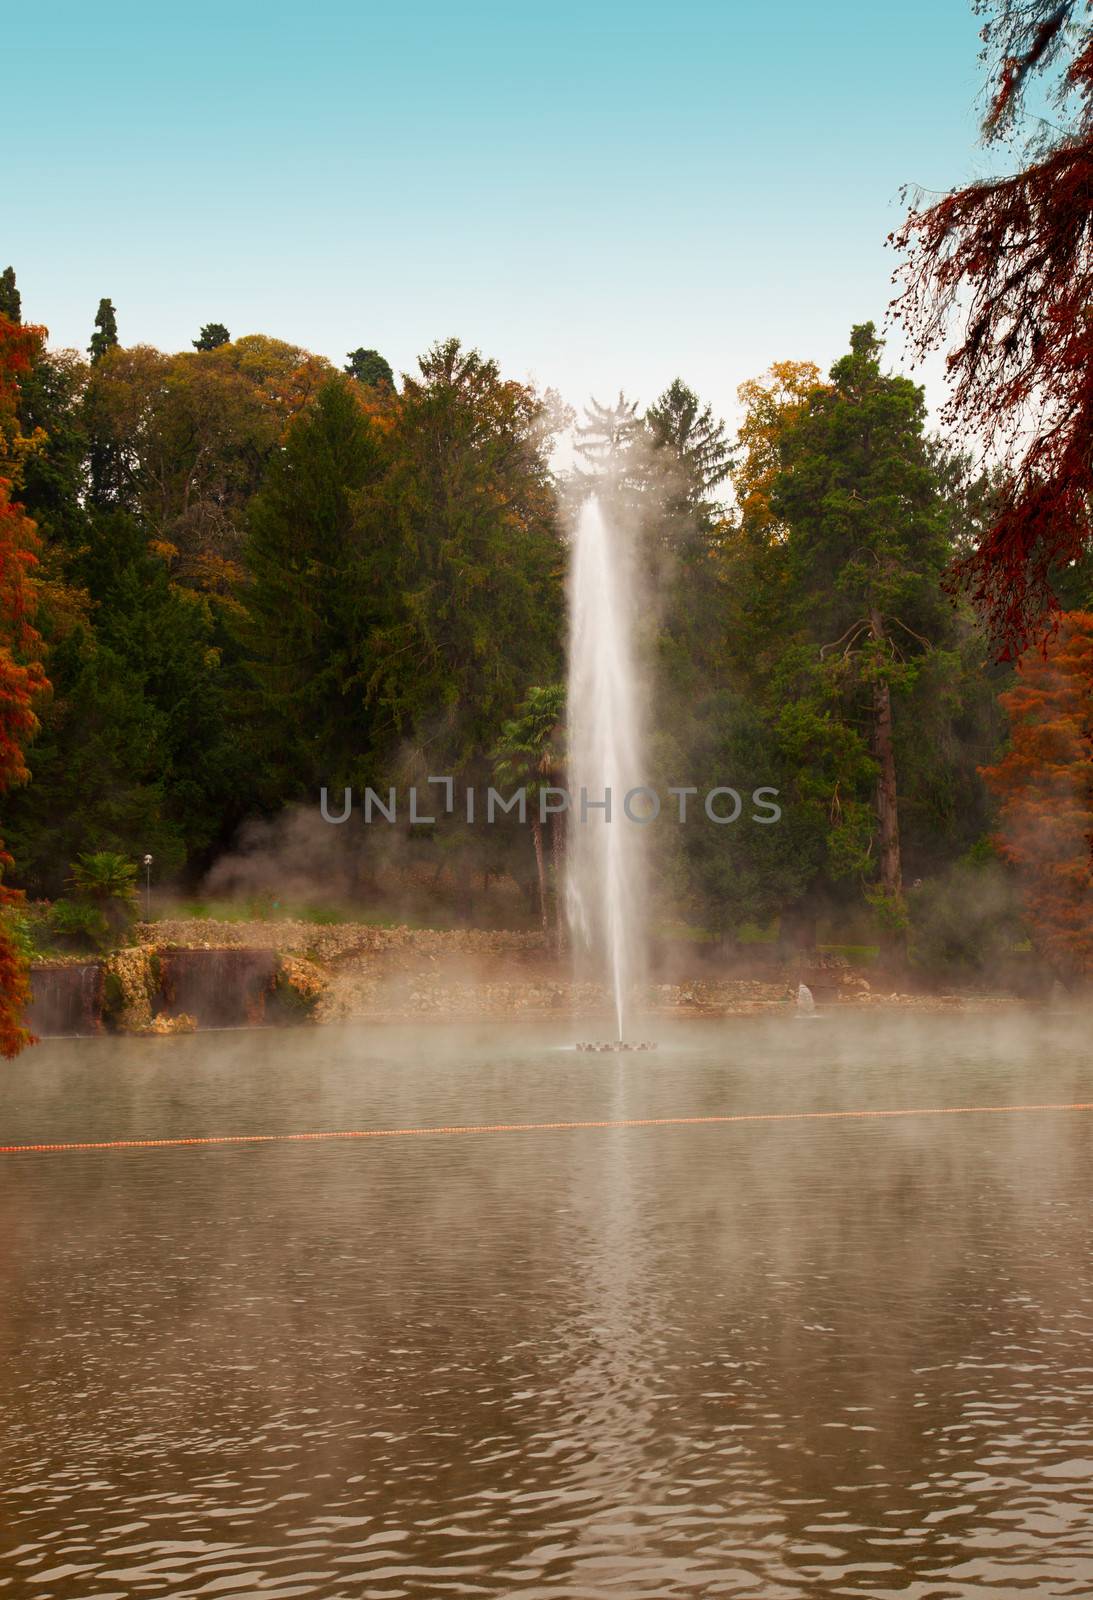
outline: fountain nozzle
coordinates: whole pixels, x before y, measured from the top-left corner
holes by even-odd
[[[625,1041],[620,1039],[616,1041],[578,1041],[575,1046],[577,1051],[587,1053],[631,1053],[655,1051],[658,1044],[654,1041]]]

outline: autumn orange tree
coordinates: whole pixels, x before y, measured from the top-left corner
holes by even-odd
[[[1039,948],[1064,976],[1093,976],[1093,696],[1093,612],[1068,612],[1061,615],[1057,632],[1044,650],[1032,649],[1020,660],[1015,685],[999,697],[1013,725],[1010,748],[996,765],[981,769],[985,781],[1002,802],[996,845],[1019,872],[1028,916]]]
[[[16,416],[19,375],[28,371],[44,335],[44,330],[22,326],[0,313],[0,795],[29,778],[23,751],[39,725],[33,709],[35,699],[47,687],[42,665],[37,658],[40,641],[33,624],[35,606],[31,575],[36,559],[36,529],[15,497],[25,456],[40,442],[22,431]],[[27,971],[7,927],[0,920],[0,1055],[11,1058],[30,1038],[18,1019],[29,993]],[[0,883],[0,908],[19,902],[21,895]],[[11,862],[0,844],[0,870]]]
[[[963,333],[946,360],[954,385],[948,418],[974,436],[1003,445],[1012,459],[1009,490],[976,547],[956,563],[955,578],[966,584],[1007,660],[1044,633],[1046,613],[1060,608],[1060,584],[1090,552],[1093,461],[1088,445],[1093,426],[1093,15],[1084,0],[977,0],[976,9],[990,15],[982,36],[994,86],[983,130],[985,142],[1010,141],[1022,122],[1029,131],[1020,171],[975,182],[913,212],[892,241],[908,253],[904,290],[895,307],[922,352],[943,343],[955,312]],[[1025,117],[1025,100],[1037,82],[1054,89],[1058,118]]]
[[[170,355],[148,346],[123,347],[109,343],[92,363],[87,381],[84,419],[89,433],[89,500],[99,510],[122,510],[138,518],[157,554],[166,562],[175,583],[223,598],[241,578],[240,559],[248,507],[294,416],[309,408],[332,370],[329,362],[294,345],[259,335],[248,335],[236,340]]]
[[[810,393],[825,387],[818,365],[810,361],[782,361],[773,363],[766,374],[739,385],[736,393],[744,414],[737,436],[737,451],[733,465],[733,483],[741,514],[741,525],[752,536],[775,542],[784,541],[785,529],[779,530],[771,506],[771,497],[781,469],[780,443],[793,423],[806,413]]]

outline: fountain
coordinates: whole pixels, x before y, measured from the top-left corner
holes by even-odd
[[[579,1045],[581,1049],[627,1050],[640,1047],[625,1042],[626,1011],[641,973],[642,927],[644,913],[643,828],[624,813],[624,797],[644,784],[639,688],[631,628],[635,611],[630,552],[619,539],[618,530],[595,495],[584,502],[577,522],[570,581],[570,635],[568,697],[569,788],[572,810],[567,867],[567,907],[575,949],[593,954],[600,963],[614,999],[617,1036],[613,1042]],[[602,808],[609,794],[610,811]]]

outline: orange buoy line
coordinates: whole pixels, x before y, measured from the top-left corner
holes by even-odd
[[[800,1122],[1068,1111],[1093,1111],[1093,1102],[1001,1105],[751,1113],[715,1115],[482,1124],[350,1130],[220,1135],[90,1141],[74,1141],[0,1145],[0,1154],[168,1148],[195,1146],[266,1144],[578,1130]]]

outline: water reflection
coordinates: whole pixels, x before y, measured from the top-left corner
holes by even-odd
[[[0,1592],[84,1600],[112,1595],[509,1596],[959,1597],[1088,1595],[1093,1585],[1093,1270],[1090,1264],[1090,1115],[1041,1113],[1009,1118],[595,1130],[438,1140],[19,1156],[0,1166],[5,1295],[0,1321]],[[1050,1054],[1018,1027],[994,1035],[969,1021],[800,1027],[678,1029],[650,1061],[572,1060],[525,1033],[430,1039],[333,1033],[55,1045],[15,1064],[5,1082],[5,1139],[512,1120],[1091,1098],[1081,1036],[1057,1033]]]

